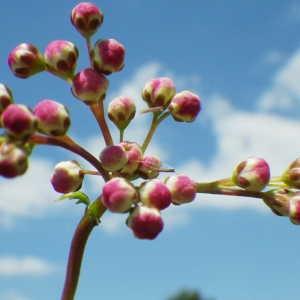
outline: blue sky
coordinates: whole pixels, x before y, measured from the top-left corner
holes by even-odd
[[[160,125],[146,153],[158,155],[164,162],[198,181],[207,181],[228,177],[239,162],[252,155],[263,157],[270,164],[272,175],[279,175],[300,153],[299,137],[300,119],[300,5],[298,1],[277,0],[249,1],[234,0],[222,1],[211,0],[171,1],[104,0],[94,2],[105,13],[104,24],[93,39],[93,43],[102,38],[114,38],[124,45],[127,51],[125,69],[109,77],[110,89],[104,105],[116,96],[124,94],[133,97],[139,110],[146,107],[140,97],[142,86],[150,78],[169,76],[175,83],[177,91],[188,89],[200,96],[203,108],[197,120],[190,124],[175,123],[170,117]],[[103,217],[102,224],[93,231],[87,246],[76,299],[127,299],[162,300],[184,288],[198,290],[205,296],[220,300],[245,299],[299,300],[299,255],[300,237],[299,228],[291,224],[288,219],[275,216],[257,199],[230,198],[222,196],[199,195],[191,205],[170,208],[164,211],[165,229],[155,241],[136,240],[124,223],[127,216],[108,213]],[[89,169],[83,161],[64,150],[42,147],[36,149],[30,160],[31,167],[25,176],[12,180],[0,179],[0,300],[51,300],[60,298],[70,242],[76,226],[84,210],[83,205],[76,205],[71,201],[55,203],[59,195],[52,190],[49,178],[55,164],[62,160],[76,159]],[[8,53],[19,44],[25,42],[35,44],[42,52],[52,40],[65,39],[76,44],[80,52],[78,71],[88,66],[85,42],[71,25],[69,15],[77,1],[23,1],[11,0],[2,3],[0,14],[2,22],[0,56],[0,82],[9,86],[13,91],[16,103],[23,103],[32,107],[41,100],[48,98],[64,103],[70,110],[72,121],[70,136],[97,156],[104,147],[100,132],[87,107],[72,96],[68,84],[49,74],[40,74],[26,80],[18,79],[11,74],[7,64]],[[150,123],[150,116],[138,114],[125,133],[125,139],[142,143]],[[86,178],[83,189],[93,200],[101,191],[102,183],[100,178]],[[117,132],[112,123],[108,121],[114,137],[117,142]]]

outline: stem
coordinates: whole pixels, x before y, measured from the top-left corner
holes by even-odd
[[[99,224],[99,220],[106,210],[106,208],[103,204],[101,200],[101,195],[95,201],[86,211],[84,215],[80,221],[76,229],[71,243],[68,262],[66,275],[65,282],[62,294],[61,300],[72,300],[74,299],[79,279],[81,266],[84,252],[87,241],[91,232],[93,228]]]
[[[105,181],[109,181],[111,178],[110,174],[105,170],[104,170],[100,161],[87,151],[74,142],[72,139],[67,136],[57,137],[52,137],[42,136],[35,134],[30,137],[29,142],[40,145],[46,145],[59,146],[79,155],[87,161],[97,169],[102,176]]]
[[[88,51],[90,62],[91,67],[93,67],[93,65],[91,55],[92,48],[91,44],[91,40],[90,37],[86,37],[86,43]]]
[[[104,114],[103,101],[99,101],[98,104],[93,104],[89,106],[93,113],[98,123],[103,135],[106,145],[113,145],[113,141],[108,127],[104,117]]]
[[[120,135],[120,143],[123,142],[124,134],[124,129],[120,130],[119,129]]]

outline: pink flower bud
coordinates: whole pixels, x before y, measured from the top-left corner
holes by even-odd
[[[119,175],[123,177],[128,177],[132,175],[138,170],[140,162],[142,158],[142,151],[140,146],[136,143],[125,141],[124,142],[117,144],[120,146],[124,148],[126,152],[128,159],[128,161],[124,167],[119,171]]]
[[[300,225],[300,191],[298,191],[293,194],[293,195],[289,200],[289,216],[292,223],[296,225]]]
[[[270,171],[269,167],[267,163],[264,159],[252,156],[248,158],[237,166],[232,176],[232,179],[236,185],[246,190],[253,191],[261,191],[266,187],[269,182],[270,178]]]
[[[19,140],[25,140],[29,138],[36,130],[36,126],[37,124],[36,119],[32,111],[27,106],[19,104],[11,104],[4,110],[1,116],[1,121],[2,125],[5,129],[8,135],[13,138]]]
[[[37,127],[38,131],[44,134],[52,136],[60,136],[65,135],[70,125],[70,118],[68,109],[64,105],[52,100],[45,99],[36,105],[33,111],[35,116],[37,120]]]
[[[300,189],[300,158],[298,158],[286,169],[281,178],[283,182],[287,184],[289,186],[295,188]]]
[[[111,121],[116,125],[119,130],[123,130],[127,127],[130,122],[134,117],[136,112],[136,107],[133,101],[130,97],[124,96],[119,96],[111,101],[109,104],[108,109],[108,116]]]
[[[191,179],[186,175],[182,174],[178,174],[178,175],[171,176],[167,178],[166,177],[165,183],[167,187],[170,191],[172,196],[172,203],[177,204],[191,203],[195,198],[196,196],[196,190],[197,186],[195,181]]]
[[[51,183],[53,187],[56,192],[65,194],[66,193],[73,192],[78,190],[82,187],[82,183],[84,178],[84,172],[82,168],[76,160],[72,160],[70,161],[63,161],[59,163],[55,166],[54,170],[51,175]]]
[[[120,146],[116,145],[112,145],[108,146],[101,152],[99,157],[101,162],[104,169],[110,172],[113,172],[121,170],[126,164],[128,161],[128,157],[126,152],[124,148]]]
[[[7,142],[3,142],[0,146],[0,175],[6,178],[13,178],[24,174],[28,167],[28,153],[24,148],[20,147],[19,148],[16,144]]]
[[[8,63],[11,70],[16,77],[23,78],[27,78],[35,74],[46,70],[46,65],[44,59],[42,55],[35,46],[29,44],[23,43],[13,49],[8,58]]]
[[[160,212],[157,209],[142,205],[135,208],[130,214],[126,221],[126,225],[132,230],[135,237],[139,239],[147,239],[151,240],[155,239],[158,235],[163,229],[164,225]]]
[[[122,178],[116,177],[105,183],[102,194],[102,201],[109,211],[117,213],[123,213],[127,212],[135,201],[137,196],[134,186],[128,181]]]
[[[159,175],[159,171],[156,170],[159,170],[161,167],[162,163],[160,159],[156,156],[152,155],[146,155],[144,156],[143,156],[139,166],[139,174],[141,178],[146,179],[151,179],[155,178]]]
[[[189,91],[184,91],[180,93],[177,93],[172,99],[170,105],[169,104],[168,108],[172,115],[175,121],[182,122],[192,122],[195,120],[199,113],[201,109],[201,105],[200,98],[195,94]]]
[[[155,79],[151,79],[147,81],[143,88],[142,95],[143,100],[147,103],[150,108],[155,107],[161,106],[165,109],[170,103],[172,98],[175,94],[175,88],[174,84],[172,80],[168,78],[159,78]]]
[[[13,96],[12,92],[6,85],[2,84],[0,84],[0,116],[6,107],[13,103]]]
[[[78,99],[83,101],[85,104],[90,105],[95,104],[99,102],[104,100],[106,96],[106,92],[109,84],[107,79],[104,75],[100,74],[91,68],[87,68],[80,72],[75,76],[73,80],[72,91],[73,95]]]
[[[93,66],[95,70],[106,75],[110,75],[112,73],[117,72],[123,69],[124,65],[124,57],[126,53],[124,47],[114,39],[107,39],[105,40],[101,40],[97,41],[91,53],[91,57]]]
[[[90,37],[96,33],[98,29],[101,25],[104,17],[100,9],[95,5],[91,3],[87,2],[83,2],[79,4],[72,10],[70,18],[71,18],[71,22],[76,29],[82,36],[86,37]]]
[[[167,187],[161,180],[157,179],[151,179],[141,184],[139,192],[140,197],[140,201],[144,204],[150,206],[150,207],[154,207],[159,210],[162,210],[170,206],[172,198],[171,193]]]
[[[76,46],[70,42],[61,40],[57,40],[50,43],[46,48],[44,55],[46,64],[48,69],[50,73],[60,76],[64,78],[73,78],[76,69],[78,56],[79,56],[79,52]]]

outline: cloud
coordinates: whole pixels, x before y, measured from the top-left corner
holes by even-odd
[[[28,298],[23,296],[19,294],[16,291],[10,290],[3,292],[0,294],[0,299],[5,300],[29,300],[33,298]]]
[[[50,275],[58,271],[59,267],[53,264],[38,258],[30,256],[21,258],[10,256],[4,256],[0,258],[0,276],[5,277],[10,276],[8,277],[23,276],[41,276]]]

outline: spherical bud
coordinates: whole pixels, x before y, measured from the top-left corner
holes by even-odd
[[[142,151],[140,146],[137,143],[125,141],[118,144],[118,145],[124,148],[126,152],[128,159],[128,161],[124,167],[119,171],[119,175],[123,177],[128,177],[132,175],[138,170],[140,162],[142,158]]]
[[[46,65],[44,59],[42,55],[35,46],[29,44],[23,43],[13,49],[8,58],[8,63],[11,70],[16,77],[23,78],[27,78],[35,74],[46,70]]]
[[[71,88],[73,94],[77,99],[82,100],[85,104],[90,105],[97,103],[105,99],[109,83],[107,79],[104,75],[100,74],[91,68],[87,68],[80,72],[74,77],[73,81],[72,90]]]
[[[292,223],[296,225],[300,225],[300,191],[298,191],[293,194],[293,195],[289,200],[289,216]]]
[[[46,64],[48,69],[50,73],[60,76],[64,78],[73,78],[76,69],[78,56],[79,56],[79,52],[76,46],[72,43],[68,41],[61,40],[57,40],[50,43],[46,48],[44,55]]]
[[[195,181],[191,179],[186,175],[182,174],[178,174],[178,175],[171,176],[167,178],[166,177],[165,183],[167,187],[170,191],[172,196],[172,203],[177,204],[191,203],[195,198],[196,196],[196,190],[197,186]]]
[[[36,119],[32,111],[27,106],[19,104],[11,104],[4,110],[1,116],[1,124],[5,129],[7,134],[12,138],[19,140],[25,140],[29,138],[36,130],[36,126],[37,124]]]
[[[147,155],[143,156],[139,166],[139,174],[141,178],[146,179],[151,179],[155,178],[159,175],[159,171],[158,171],[161,167],[162,163],[160,159],[156,156],[152,155]]]
[[[124,58],[126,53],[124,46],[120,44],[120,43],[113,39],[106,39],[97,41],[91,53],[92,64],[95,70],[106,75],[110,75],[112,73],[117,72],[123,69],[124,65]]]
[[[126,221],[126,225],[132,230],[135,237],[139,239],[147,239],[151,240],[155,239],[158,235],[163,229],[164,223],[161,217],[160,211],[155,208],[142,205],[135,208],[130,214]]]
[[[76,160],[72,160],[70,161],[63,161],[59,163],[55,166],[54,170],[51,175],[51,183],[53,187],[56,192],[65,194],[66,193],[73,192],[78,190],[82,187],[82,183],[84,178],[84,172],[82,168]]]
[[[88,38],[95,34],[100,26],[101,26],[104,17],[100,9],[95,5],[91,3],[87,2],[82,2],[77,5],[72,11],[70,16],[71,22],[78,32],[83,36]]]
[[[112,145],[108,146],[101,152],[99,157],[103,167],[106,171],[113,172],[121,170],[126,164],[128,161],[128,157],[126,151],[123,147],[116,145]]]
[[[116,177],[106,182],[103,188],[102,197],[102,201],[109,211],[117,213],[124,213],[130,210],[132,204],[136,201],[137,195],[134,186],[128,181],[120,177]]]
[[[130,122],[134,117],[136,112],[136,107],[134,102],[130,97],[126,96],[119,96],[111,101],[108,106],[108,116],[111,121],[116,125],[119,130],[123,130],[127,127]]]
[[[253,191],[260,191],[264,189],[267,185],[270,179],[270,171],[269,167],[267,163],[264,159],[252,156],[254,157],[250,157],[238,165],[232,175],[232,179],[236,185],[246,190]]]
[[[7,142],[3,142],[0,146],[0,176],[2,176],[6,178],[13,178],[24,174],[28,167],[28,152],[22,147],[18,147],[16,144]]]
[[[35,116],[37,120],[37,127],[38,131],[44,134],[52,136],[60,136],[65,135],[70,125],[70,118],[68,109],[62,104],[52,100],[45,99],[36,105],[33,111]]]
[[[281,178],[283,182],[287,184],[289,186],[295,188],[300,189],[300,158],[298,158],[286,169]]]
[[[184,91],[180,93],[178,93],[173,97],[169,106],[168,107],[169,110],[172,115],[174,120],[180,122],[192,122],[195,120],[199,113],[201,109],[201,105],[200,98],[195,94],[189,91]]]
[[[168,78],[159,78],[155,79],[151,79],[147,81],[143,88],[142,95],[142,99],[147,103],[150,108],[162,106],[164,108],[166,108],[170,103],[172,98],[175,94],[175,88],[174,84],[172,80]]]
[[[140,200],[142,203],[151,207],[154,207],[159,210],[162,210],[170,206],[172,198],[171,193],[167,187],[161,180],[157,179],[151,179],[141,184],[139,192],[140,198]]]
[[[13,96],[12,92],[6,85],[2,84],[0,84],[0,116],[6,107],[13,103]]]

